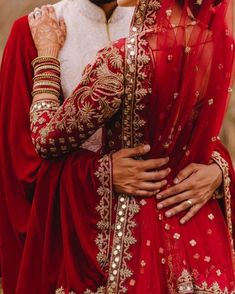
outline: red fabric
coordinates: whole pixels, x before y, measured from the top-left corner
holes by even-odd
[[[41,162],[35,154],[30,142],[28,116],[29,111],[31,83],[28,87],[24,87],[33,76],[29,64],[26,70],[25,59],[28,65],[35,54],[25,17],[19,21],[10,38],[4,59],[1,75],[1,137],[0,154],[1,164],[4,168],[1,172],[1,212],[1,255],[5,294],[54,293],[55,289],[63,286],[66,294],[74,290],[78,294],[82,293],[88,288],[96,291],[99,286],[105,285],[107,276],[107,262],[100,266],[96,260],[98,252],[96,241],[97,233],[101,239],[103,236],[97,228],[100,217],[99,212],[96,208],[101,198],[99,193],[110,192],[98,182],[95,172],[100,168],[99,155],[81,149],[71,157],[53,161]],[[197,285],[205,281],[209,284],[217,281],[221,289],[227,286],[229,290],[234,288],[233,268],[231,263],[229,243],[225,223],[216,201],[210,201],[192,221],[184,227],[179,225],[178,218],[160,220],[161,213],[156,210],[156,199],[145,199],[146,203],[133,199],[129,212],[134,222],[129,228],[126,240],[132,245],[127,253],[126,262],[128,266],[126,270],[127,278],[124,284],[129,293],[173,293],[178,289],[177,281],[184,269],[193,274]],[[146,119],[147,124],[142,126],[145,140],[156,147],[151,156],[157,158],[159,150],[155,145],[154,136],[152,126],[149,122],[157,116],[147,108],[147,120],[145,110],[141,107],[136,110],[136,114],[140,111],[142,118]],[[111,132],[108,133],[110,150],[120,149],[120,111],[109,123]],[[26,124],[20,133],[29,139],[27,144],[22,146],[26,153],[25,157],[16,146],[23,141],[16,140],[18,133],[9,141],[10,128],[6,129],[6,122],[11,125],[21,121],[14,128],[20,128]],[[10,77],[5,75],[14,65],[16,61],[18,72],[13,87],[9,86]],[[116,199],[114,199],[112,224],[100,223],[103,229],[109,226],[113,229],[117,207]],[[146,105],[150,106],[155,103],[154,91]],[[14,162],[6,159],[9,149],[14,151],[10,158],[14,156]],[[10,96],[15,103],[11,103],[12,109],[6,112]],[[15,30],[19,38],[19,46],[15,47]],[[89,130],[99,127],[99,123],[95,120]],[[182,166],[196,158],[196,156],[183,161]],[[16,187],[20,187],[21,195],[12,190]],[[177,166],[173,159],[171,163],[175,173]],[[25,100],[24,108],[19,101],[22,96]],[[213,214],[216,219],[212,222],[208,215]],[[198,246],[190,245],[193,239]],[[162,97],[161,101],[164,105],[166,96]],[[174,238],[175,234],[180,234],[180,239]],[[146,67],[142,73],[149,73]],[[17,120],[14,116],[24,116]],[[26,230],[27,234],[25,246],[24,242]],[[22,41],[30,46],[24,47]],[[119,44],[114,47],[120,51]],[[150,54],[146,47],[144,53]],[[166,229],[166,225],[170,225],[170,230]],[[227,161],[229,156],[224,151]],[[134,247],[135,238],[138,242]],[[181,156],[175,151],[174,155]],[[58,144],[58,151],[62,145]],[[108,69],[113,70],[110,64]],[[5,143],[12,144],[6,147]],[[32,197],[34,202],[31,208]],[[12,262],[15,266],[13,272]],[[22,95],[18,92],[21,88]],[[15,91],[13,96],[10,91]],[[97,105],[93,104],[96,111]],[[20,164],[23,157],[24,163]],[[145,85],[149,82],[145,79]],[[14,57],[16,51],[18,56]],[[95,64],[93,70],[97,69]],[[111,256],[106,252],[107,257]]]
[[[35,144],[45,151],[46,156],[50,156],[51,140],[57,148],[56,153],[64,149],[60,137],[66,142],[71,134],[79,145],[87,132],[92,133],[105,121],[104,110],[111,108],[108,118],[112,116],[111,122],[107,122],[109,151],[120,148],[121,144],[128,147],[128,140],[133,140],[131,144],[136,145],[147,141],[152,147],[149,157],[157,158],[163,155],[169,156],[172,171],[168,179],[170,186],[177,172],[191,162],[205,163],[209,162],[217,140],[228,99],[228,90],[231,82],[234,53],[232,49],[234,44],[229,31],[231,22],[224,22],[229,2],[225,1],[211,10],[212,1],[204,1],[197,13],[197,19],[188,26],[191,20],[187,6],[190,2],[186,0],[180,11],[179,24],[172,25],[170,19],[175,0],[164,0],[152,16],[147,12],[146,24],[142,27],[156,26],[138,36],[136,47],[132,48],[135,41],[129,41],[130,55],[124,56],[132,66],[125,78],[126,88],[125,97],[110,92],[104,96],[101,89],[107,89],[109,79],[117,74],[122,75],[123,67],[115,67],[111,52],[118,52],[116,59],[123,57],[122,41],[114,44],[112,48],[103,50],[73,94],[54,114],[49,110],[38,110],[32,121],[32,135]],[[188,293],[203,292],[208,294],[212,291],[232,293],[235,288],[233,262],[228,229],[217,201],[211,199],[190,222],[183,226],[178,222],[182,214],[169,219],[164,216],[164,212],[156,209],[157,200],[153,198],[142,201],[134,198],[126,199],[119,196],[117,213],[114,205],[113,210],[120,222],[114,233],[109,285],[120,293]],[[136,91],[134,97],[128,92],[132,79],[131,72],[137,73]],[[121,217],[127,208],[128,213],[125,219],[126,227],[121,225]],[[114,100],[119,107],[120,101],[124,104],[122,112],[113,107]],[[115,249],[116,245],[124,248],[119,258],[115,257],[120,249]],[[143,6],[142,10],[154,8],[154,3],[150,2],[152,6]],[[131,56],[138,54],[136,62],[131,60]],[[112,286],[112,280],[116,280],[119,286]],[[116,271],[121,257],[121,270]],[[134,25],[136,30],[140,22],[139,18]],[[136,14],[137,19],[142,13],[141,8]],[[129,110],[134,106],[133,115]],[[107,71],[109,73],[107,79],[104,78]],[[91,291],[98,291],[94,286]],[[76,121],[72,122],[75,115]],[[126,125],[127,120],[131,125]]]
[[[104,277],[96,261],[97,249],[95,242],[97,235],[97,228],[93,223],[97,223],[99,214],[95,209],[100,198],[97,194],[98,186],[101,186],[93,172],[97,167],[100,156],[88,151],[82,150],[68,159],[64,158],[57,161],[43,162],[36,153],[31,140],[29,117],[29,111],[31,103],[32,80],[33,76],[31,62],[36,56],[36,52],[28,25],[27,16],[15,22],[4,53],[0,76],[0,167],[0,255],[4,294],[49,293],[54,293],[56,286],[65,285],[68,281],[82,289],[91,284],[103,283]],[[91,182],[89,186],[85,185],[87,181]]]
[[[14,293],[14,289],[18,275],[19,267],[25,236],[27,229],[27,223],[30,212],[34,187],[38,168],[40,167],[41,161],[36,154],[31,141],[29,130],[29,110],[31,102],[30,94],[32,86],[32,76],[31,61],[36,55],[36,51],[31,39],[26,17],[15,22],[3,56],[0,77],[0,159],[1,166],[0,173],[0,227],[1,255],[3,282],[6,293]],[[4,280],[6,275],[7,280]]]
[[[41,294],[46,293],[53,293],[62,286],[66,292],[74,290],[78,293],[82,293],[89,287],[93,288],[105,283],[106,274],[101,269],[96,259],[98,251],[95,241],[97,237],[97,223],[99,220],[99,213],[96,209],[100,200],[97,190],[99,186],[98,181],[94,173],[97,168],[97,164],[99,155],[88,151],[82,150],[71,156],[66,160],[58,160],[52,164],[49,162],[45,162],[39,171],[35,192],[33,205],[30,217],[26,241],[19,274],[16,294],[29,293]]]

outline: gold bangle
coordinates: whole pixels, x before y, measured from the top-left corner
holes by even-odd
[[[36,76],[38,73],[38,71],[43,70],[51,70],[51,69],[56,71],[58,73],[58,77],[60,74],[60,68],[56,66],[52,65],[42,65],[44,66],[40,66],[34,69],[34,72]]]
[[[33,63],[31,63],[33,67],[34,67],[36,63],[44,62],[49,61],[53,61],[57,63],[59,66],[60,62],[57,58],[49,56],[41,56],[36,58],[31,62]]]
[[[34,76],[33,79],[33,80],[40,79],[47,79],[47,78],[59,80],[61,79],[56,75],[51,74],[47,73],[43,74],[39,74]]]
[[[34,88],[41,86],[49,86],[56,87],[59,91],[61,87],[60,84],[60,83],[49,81],[35,81],[33,87]]]
[[[53,90],[50,88],[44,88],[46,89],[42,89],[36,90],[32,92],[32,96],[34,97],[39,94],[45,94],[43,93],[47,94],[51,94],[54,95],[58,97],[60,96],[60,92],[56,91],[57,90]]]

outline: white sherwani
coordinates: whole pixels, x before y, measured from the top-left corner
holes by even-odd
[[[59,58],[61,63],[61,79],[63,92],[65,98],[69,96],[78,84],[85,66],[95,58],[97,51],[108,45],[109,42],[117,40],[128,35],[133,12],[133,8],[129,8],[117,7],[108,22],[106,16],[103,10],[88,0],[62,0],[54,5],[57,17],[63,17],[66,23],[67,29],[67,36],[65,44],[61,51]],[[101,147],[101,131],[97,131],[83,146],[85,148],[96,151]]]
[[[64,46],[60,54],[62,81],[62,86],[65,97],[69,96],[77,85],[81,78],[82,73],[86,65],[92,61],[96,55],[97,51],[108,45],[109,42],[117,40],[128,35],[131,20],[133,13],[133,8],[127,8],[117,7],[108,22],[107,21],[104,11],[99,7],[87,0],[64,0],[55,4],[55,9],[58,17],[64,17],[67,28],[67,38]]]

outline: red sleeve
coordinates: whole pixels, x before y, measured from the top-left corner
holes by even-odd
[[[77,87],[71,97],[67,98],[61,107],[55,108],[46,107],[46,103],[39,107],[37,103],[33,104],[31,108],[31,125],[32,139],[36,149],[42,158],[60,156],[73,150],[77,150],[80,145],[87,139],[118,111],[121,103],[121,98],[124,91],[124,39],[100,51],[94,63],[88,66],[84,74],[81,82]]]

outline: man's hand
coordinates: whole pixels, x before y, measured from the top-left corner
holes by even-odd
[[[209,201],[212,197],[217,188],[222,184],[222,172],[219,166],[214,163],[209,165],[197,164],[192,163],[180,172],[174,181],[175,185],[161,192],[157,195],[157,199],[164,200],[157,205],[158,209],[167,208],[165,207],[174,206],[167,211],[166,212],[166,217],[171,217],[183,211],[188,210],[186,214],[180,221],[181,224],[185,224],[187,222]]]
[[[169,158],[154,159],[144,160],[138,160],[134,159],[135,157],[142,156],[146,154],[150,151],[150,145],[145,145],[143,146],[139,146],[135,148],[123,149],[117,152],[112,155],[113,165],[113,185],[115,192],[144,197],[148,197],[155,196],[158,191],[167,184],[166,177],[170,172],[169,168],[163,168],[164,164],[165,166],[169,160]]]

